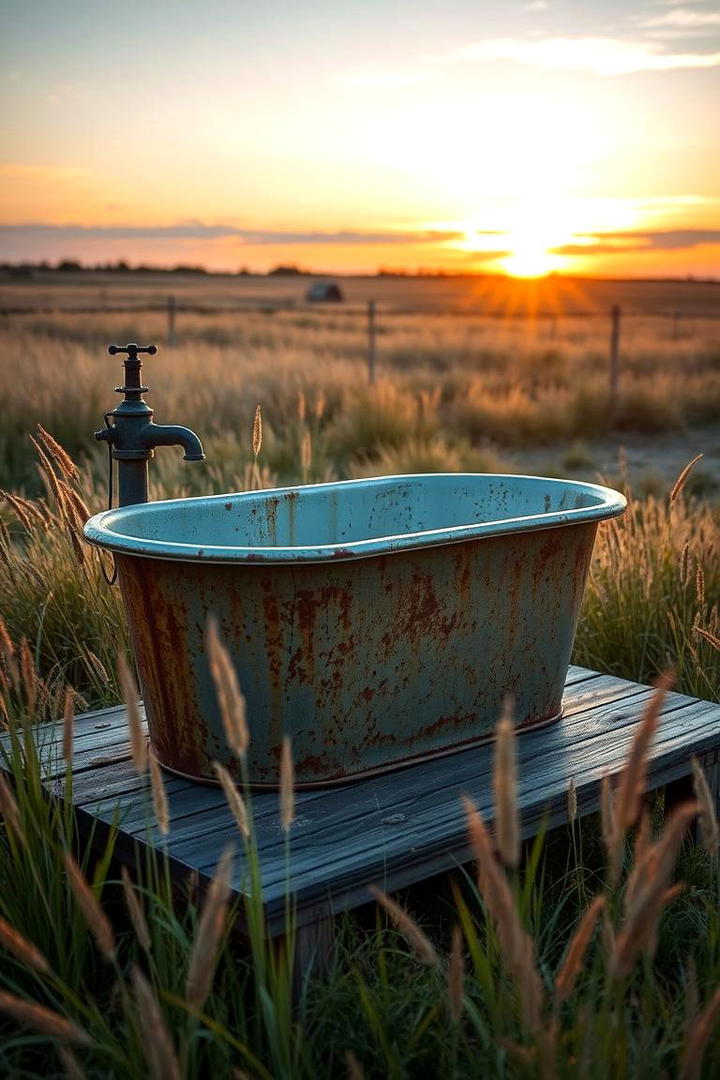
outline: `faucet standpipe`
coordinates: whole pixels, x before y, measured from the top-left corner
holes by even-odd
[[[142,367],[142,362],[137,354],[144,353],[154,356],[157,352],[157,347],[153,345],[142,347],[134,343],[130,343],[124,347],[112,345],[108,346],[108,353],[112,356],[122,353],[127,353],[127,358],[124,362],[125,378],[125,385],[121,387],[115,387],[115,393],[125,393],[125,400],[140,400],[141,395],[148,392],[149,388],[141,385],[140,378],[140,371]]]
[[[94,433],[95,440],[107,442],[112,458],[118,461],[118,505],[124,506],[148,501],[148,460],[154,456],[154,449],[160,445],[181,445],[185,451],[184,460],[199,461],[206,459],[199,438],[188,428],[175,425],[158,425],[153,422],[154,411],[141,396],[150,389],[141,383],[140,375],[142,364],[139,354],[156,355],[157,349],[154,345],[144,346],[130,343],[123,347],[112,345],[107,349],[110,355],[127,353],[124,363],[125,381],[123,386],[116,387],[115,391],[124,395],[123,399],[115,409],[105,414],[106,427]]]

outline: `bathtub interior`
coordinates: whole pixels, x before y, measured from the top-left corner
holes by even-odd
[[[222,548],[245,547],[307,548],[328,545],[342,545],[476,525],[547,516],[587,510],[590,517],[611,516],[608,499],[613,493],[597,486],[547,478],[483,474],[436,474],[393,477],[148,503],[102,514],[102,530],[116,538]]]

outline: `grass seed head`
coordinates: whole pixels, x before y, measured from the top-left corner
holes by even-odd
[[[190,956],[185,988],[185,996],[188,1003],[193,1009],[201,1009],[210,993],[215,971],[219,946],[225,927],[230,889],[230,878],[233,856],[233,848],[227,848],[221,857],[207,892]]]
[[[142,1045],[152,1080],[180,1080],[182,1075],[175,1048],[154,990],[140,969],[135,966],[132,970],[131,979],[137,1014],[138,1025],[143,1036]]]
[[[87,505],[75,489],[68,485],[66,493],[68,498],[74,509],[75,513],[75,519],[79,529],[81,531],[84,524],[92,514]]]
[[[615,978],[624,978],[630,974],[639,956],[643,952],[651,956],[655,949],[658,925],[664,909],[678,894],[679,888],[669,884],[681,843],[689,825],[697,813],[697,804],[691,801],[676,808],[656,842],[649,847],[640,865],[634,868],[627,885],[624,902],[625,912],[624,922],[613,944],[610,962],[610,973]]]
[[[16,650],[8,631],[5,623],[0,615],[0,658],[6,670],[9,672],[11,663],[16,663]]]
[[[73,752],[74,718],[74,693],[72,689],[68,687],[65,690],[63,716],[63,739],[62,748],[63,758],[68,764],[72,762]]]
[[[149,759],[153,806],[156,822],[161,835],[166,836],[170,830],[169,809],[166,790],[159,763],[154,753],[149,753]]]
[[[512,868],[517,867],[520,856],[520,835],[517,802],[517,776],[516,741],[513,720],[513,706],[511,698],[506,698],[504,702],[502,712],[496,731],[493,781],[495,808],[495,836],[497,846],[504,863]]]
[[[464,977],[463,942],[462,928],[456,923],[453,928],[450,957],[447,972],[448,1008],[451,1021],[456,1025],[462,1017],[463,1007]]]
[[[209,663],[228,745],[240,758],[246,755],[250,740],[246,714],[246,703],[238,682],[237,675],[228,650],[221,640],[217,620],[212,614],[208,619],[206,634],[206,644]]]
[[[107,671],[99,657],[89,648],[85,646],[84,655],[87,661],[89,667],[101,683],[105,686],[109,685],[110,679]]]
[[[715,649],[720,650],[720,638],[709,630],[696,625],[693,628],[695,633],[715,648]]]
[[[20,646],[20,666],[23,686],[28,710],[30,714],[34,714],[37,701],[38,685],[38,679],[33,656],[26,638],[23,636]]]
[[[374,885],[370,885],[369,890],[422,962],[433,969],[441,966],[440,958],[429,939],[404,908],[379,888]]]
[[[262,415],[260,403],[258,404],[255,411],[252,432],[252,454],[256,460],[261,450],[262,442]]]
[[[115,956],[116,943],[113,928],[108,918],[72,855],[67,851],[62,854],[70,886],[86,922],[95,940],[100,951],[107,960],[112,961]]]
[[[705,456],[701,453],[693,458],[684,468],[679,475],[671,492],[669,497],[670,505],[674,504],[682,492],[691,471],[698,462]]]
[[[72,1050],[67,1045],[61,1044],[57,1048],[57,1052],[63,1066],[64,1073],[66,1080],[85,1080],[85,1073]]]
[[[295,796],[294,765],[292,755],[290,739],[286,734],[283,738],[280,767],[280,818],[283,829],[288,832],[295,818]]]
[[[236,822],[238,828],[245,840],[249,839],[251,834],[250,821],[245,802],[230,774],[219,762],[213,761],[213,769],[222,787],[226,800]]]
[[[365,1075],[363,1070],[354,1053],[350,1050],[346,1050],[345,1056],[346,1060],[347,1080],[365,1080]]]
[[[0,773],[0,814],[4,820],[7,826],[21,843],[25,844],[25,836],[20,821],[20,817],[17,803],[11,788],[2,773]]]
[[[22,500],[8,492],[0,491],[0,495],[8,504],[12,509],[25,530],[31,532],[33,525],[32,519],[22,504]]]
[[[301,468],[306,478],[312,463],[312,438],[309,431],[305,431],[302,438],[301,445]]]
[[[0,991],[0,1010],[20,1022],[49,1037],[83,1046],[90,1046],[92,1041],[87,1033],[77,1025],[53,1010],[34,1002],[28,1001],[8,992]]]
[[[463,802],[466,813],[469,837],[478,868],[478,887],[486,907],[493,921],[500,945],[500,954],[504,967],[516,984],[521,1004],[521,1016],[524,1028],[535,1037],[541,1032],[543,1025],[544,989],[536,964],[534,944],[523,924],[505,873],[495,858],[489,832],[476,807],[470,798],[464,797]]]
[[[656,691],[648,703],[641,721],[636,730],[631,749],[618,786],[615,817],[617,828],[624,840],[625,831],[636,823],[640,812],[645,791],[648,756],[651,743],[658,726],[660,714],[666,693],[674,681],[671,673],[666,672],[659,678]]]
[[[707,1005],[692,1025],[687,1035],[680,1065],[679,1080],[698,1080],[702,1074],[702,1060],[706,1046],[720,1018],[720,987],[718,987]]]
[[[705,576],[702,564],[698,564],[696,570],[696,600],[698,609],[698,613],[701,613],[705,604]]]
[[[693,776],[693,788],[699,809],[699,818],[703,844],[707,852],[713,859],[717,860],[720,841],[720,834],[716,812],[715,801],[710,791],[705,774],[697,759],[693,756],[692,760]]]
[[[571,824],[573,824],[577,818],[578,807],[577,796],[577,791],[574,778],[571,778],[569,783],[567,797],[567,805],[568,819]]]
[[[652,831],[650,817],[647,809],[643,809],[640,819],[640,822],[635,834],[633,862],[635,867],[642,866],[649,849]]]
[[[50,970],[48,962],[39,949],[25,938],[9,923],[0,916],[0,943],[19,960],[28,967],[42,974],[47,974]]]
[[[142,725],[139,702],[139,693],[133,672],[123,651],[118,656],[118,676],[122,695],[126,705],[128,724],[128,729],[133,767],[138,774],[142,774],[148,769],[148,756],[147,741]]]
[[[121,869],[121,877],[125,901],[129,916],[139,943],[144,951],[149,954],[151,948],[152,940],[141,899],[132,883],[128,870],[124,865]]]
[[[603,896],[596,896],[585,912],[572,938],[564,960],[556,977],[555,984],[555,1003],[560,1004],[568,998],[572,992],[582,969],[583,962],[598,919],[605,906],[605,900]]]
[[[70,456],[60,444],[39,424],[37,424],[37,432],[40,440],[47,453],[57,464],[61,472],[70,479],[78,480],[80,477],[79,471],[77,467]]]

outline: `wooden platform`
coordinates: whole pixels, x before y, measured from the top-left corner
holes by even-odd
[[[324,790],[306,791],[297,795],[297,817],[291,831],[291,881],[296,900],[298,925],[306,927],[310,937],[331,915],[368,901],[367,884],[375,882],[390,891],[422,880],[470,859],[459,796],[469,793],[487,818],[492,816],[491,780],[492,744],[465,750],[374,778]],[[93,827],[102,834],[114,822],[119,824],[117,854],[131,866],[144,846],[166,847],[173,873],[180,879],[195,871],[201,880],[210,878],[219,855],[231,839],[240,840],[220,790],[166,775],[172,830],[165,840],[155,831],[147,779],[137,777],[130,765],[125,710],[121,706],[83,715],[76,719],[72,796],[82,833]],[[575,667],[568,672],[563,719],[547,728],[523,734],[519,741],[520,802],[524,837],[533,835],[545,818],[551,827],[566,820],[568,783],[574,778],[580,815],[597,809],[601,775],[621,769],[636,725],[653,690],[640,685]],[[719,776],[720,705],[670,693],[664,705],[659,733],[652,751],[648,786],[658,787],[689,774],[692,754],[701,760],[717,793]],[[269,934],[282,933],[286,871],[277,795],[264,793],[253,798]],[[65,765],[60,756],[61,725],[39,729],[48,790],[63,794]],[[236,867],[235,888],[243,887],[243,866]]]

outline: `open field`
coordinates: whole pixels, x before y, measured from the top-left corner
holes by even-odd
[[[145,369],[159,419],[193,426],[208,444],[208,466],[178,471],[174,453],[159,455],[155,475],[173,489],[185,484],[198,491],[237,485],[250,459],[249,424],[257,402],[263,407],[266,436],[263,457],[268,482],[397,471],[500,468],[591,476],[615,471],[620,446],[626,449],[632,483],[639,490],[659,491],[696,452],[707,454],[692,481],[711,495],[720,483],[720,321],[706,317],[717,310],[720,287],[688,283],[582,283],[581,303],[593,316],[572,315],[581,288],[577,282],[512,282],[508,279],[345,279],[350,304],[313,306],[301,303],[307,279],[53,274],[52,280],[1,284],[0,303],[48,310],[0,318],[0,390],[7,408],[0,443],[0,486],[33,485],[35,475],[24,436],[40,416],[76,456],[94,452],[89,437],[113,401],[111,390],[121,370],[104,352],[109,341],[153,340],[162,350]],[[609,378],[609,302],[622,302],[618,398],[612,407]],[[367,315],[359,300],[368,295],[378,296],[376,386],[367,389]],[[166,293],[170,288],[178,298],[175,347],[167,347]],[[278,302],[264,310],[253,305],[253,298]],[[101,302],[114,310],[93,311],[87,305]],[[495,308],[487,299],[495,288]],[[102,482],[95,454],[97,484]]]
[[[384,309],[506,315],[542,312],[568,316],[591,312],[605,314],[614,303],[631,313],[671,317],[676,311],[692,317],[720,317],[720,282],[697,282],[689,280],[648,281],[638,280],[620,281],[563,277],[525,279],[488,275],[462,277],[366,276],[335,278],[331,275],[270,276],[135,272],[35,272],[23,277],[0,271],[0,309],[39,307],[85,307],[166,305],[168,295],[175,295],[179,304],[210,307],[242,308],[270,305],[303,306],[306,292],[314,281],[333,279],[340,283],[348,305],[364,305],[372,298]]]

